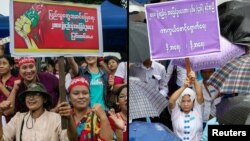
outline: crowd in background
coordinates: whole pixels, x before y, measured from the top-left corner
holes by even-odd
[[[110,140],[127,141],[127,101],[126,62],[120,62],[121,58],[115,56],[97,57],[93,56],[81,57],[73,57],[65,58],[64,63],[65,68],[63,76],[59,76],[59,63],[58,58],[38,58],[26,57],[14,58],[4,54],[4,46],[1,46],[0,57],[0,114],[2,118],[0,134],[0,138],[4,140],[28,140],[31,138],[35,140],[71,140],[75,141]],[[65,80],[66,102],[60,102],[59,83],[59,77],[66,77]],[[66,129],[61,129],[61,121],[60,117],[66,118],[68,125]]]
[[[216,70],[215,68],[207,69],[195,72],[191,70],[191,72],[187,72],[185,68],[180,67],[173,64],[172,61],[162,61],[158,62],[149,60],[151,59],[147,59],[141,63],[134,63],[130,64],[129,71],[129,77],[135,77],[140,79],[140,81],[147,83],[154,86],[155,90],[160,94],[164,96],[169,103],[165,109],[162,112],[159,117],[150,117],[150,121],[154,123],[162,123],[174,132],[180,139],[185,140],[199,141],[200,140],[207,140],[207,122],[214,124],[219,124],[216,120],[216,105],[227,98],[238,95],[234,93],[226,93],[228,94],[221,93],[216,89],[212,86],[207,83],[207,82],[210,77]],[[147,121],[147,118],[140,118],[138,119],[133,119],[133,121]]]

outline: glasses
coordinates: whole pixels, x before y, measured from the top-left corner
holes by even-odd
[[[39,93],[27,93],[26,96],[26,98],[32,98],[30,97],[34,98],[37,98],[41,96],[41,94]]]
[[[121,95],[120,94],[119,99],[127,99],[127,95]]]

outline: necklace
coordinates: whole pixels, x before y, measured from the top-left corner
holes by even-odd
[[[75,113],[73,113],[73,118],[76,124],[80,124],[86,120],[90,112],[89,108],[85,114],[83,114],[83,117],[82,115],[79,119]]]
[[[31,113],[28,117],[27,121],[26,122],[26,128],[31,129],[33,128],[33,118],[31,116]],[[30,118],[31,117],[31,126],[29,128],[28,123],[28,122]]]

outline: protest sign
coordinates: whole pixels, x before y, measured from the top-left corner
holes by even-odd
[[[11,39],[11,54],[14,56],[36,56],[34,57],[43,56],[54,56],[62,56],[73,55],[77,56],[96,55],[102,55],[103,47],[101,18],[100,9],[100,5],[92,5],[80,4],[72,3],[31,0],[14,0],[11,4],[10,25],[11,33],[10,31]]]
[[[176,58],[181,58],[204,54],[206,54],[220,51],[219,31],[218,16],[216,4],[216,0],[188,0],[184,1],[179,1],[165,2],[153,4],[149,4],[145,6],[146,12],[147,24],[149,39],[151,60],[164,60]]]

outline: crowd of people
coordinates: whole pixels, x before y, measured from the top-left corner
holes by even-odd
[[[165,62],[157,62],[147,59],[141,63],[132,63],[129,68],[129,76],[139,78],[143,82],[148,83],[154,86],[155,90],[159,92],[159,94],[163,95],[169,103],[166,109],[163,110],[159,117],[150,117],[151,122],[158,123],[162,123],[170,129],[182,140],[198,141],[202,139],[207,141],[207,130],[208,129],[204,130],[208,121],[216,119],[216,105],[221,102],[221,99],[228,96],[234,94],[224,94],[220,93],[212,86],[207,83],[207,82],[211,75],[215,72],[215,68],[206,69],[199,71],[195,72],[191,70],[191,72],[187,72],[186,69],[180,67],[175,65],[171,61]],[[147,117],[143,118],[132,120],[134,121],[147,121]]]
[[[83,57],[70,57],[65,60],[65,76],[59,76],[59,63],[57,58],[45,58],[45,63],[41,64],[37,63],[37,58],[27,57],[14,58],[4,54],[4,46],[1,46],[0,57],[0,114],[2,118],[0,125],[0,140],[8,141],[9,140],[23,141],[34,140],[40,141],[45,140],[50,140],[57,141],[61,140],[80,141],[95,141],[99,140],[108,141],[127,141],[127,95],[126,68],[118,64],[127,64],[125,62],[120,63],[120,59],[114,56],[98,57],[91,56]],[[66,102],[60,101],[59,82],[59,77],[65,77]],[[66,119],[67,125],[66,129],[62,129],[62,123],[61,118]]]

